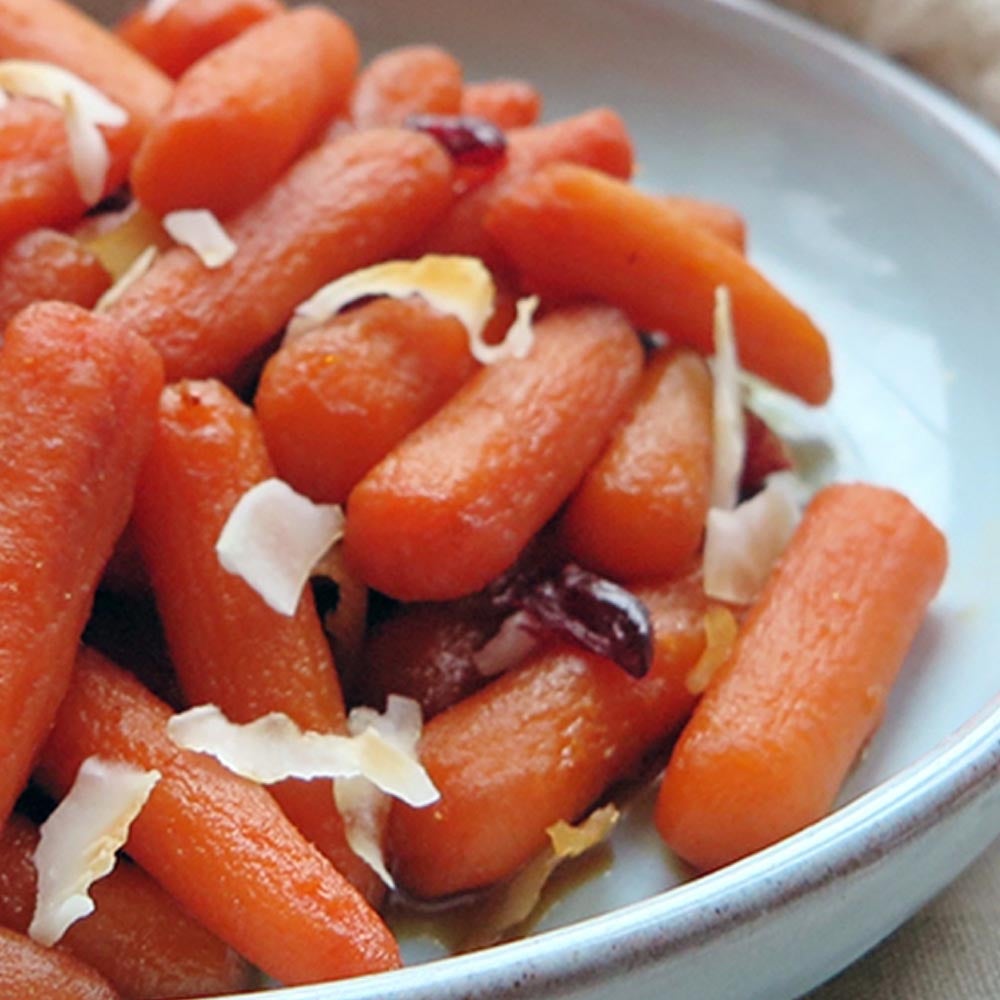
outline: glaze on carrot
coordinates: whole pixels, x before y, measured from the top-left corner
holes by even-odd
[[[293,618],[274,611],[245,581],[223,569],[214,547],[232,510],[247,489],[274,475],[262,435],[251,411],[223,386],[214,382],[184,382],[166,388],[161,399],[157,430],[137,490],[133,521],[142,557],[150,577],[177,676],[189,704],[216,704],[233,721],[249,722],[274,710],[286,714],[306,730],[333,732],[345,730],[344,704],[330,651],[308,587]],[[377,896],[382,886],[378,878],[347,845],[329,781],[289,781],[273,787],[272,792],[293,821],[366,895]]]
[[[541,94],[533,85],[524,80],[512,79],[499,79],[466,84],[462,93],[460,114],[486,119],[504,130],[535,125],[540,115],[542,104]]]
[[[91,891],[96,907],[93,913],[70,926],[59,946],[104,976],[113,987],[127,997],[146,998],[185,997],[231,993],[252,987],[250,968],[230,948],[187,916],[155,882],[129,861],[121,858],[112,872],[94,884]],[[32,858],[39,839],[37,828],[28,820],[14,813],[0,833],[0,924],[21,933],[26,933],[36,903],[37,875]]]
[[[142,4],[126,16],[115,29],[118,36],[170,77],[177,78],[191,65],[203,56],[235,38],[254,24],[280,13],[285,9],[280,0],[179,0],[159,17],[150,16],[150,4]]]
[[[111,277],[94,254],[74,238],[55,230],[39,229],[26,235],[0,250],[0,330],[23,308],[37,301],[57,300],[90,308],[110,285]]]
[[[62,795],[71,784],[82,760],[93,754],[161,772],[162,776],[130,830],[127,852],[167,890],[187,912],[265,972],[288,985],[342,978],[397,967],[400,958],[391,933],[361,896],[293,826],[267,791],[232,774],[210,757],[177,748],[165,732],[171,711],[131,677],[89,649],[80,651],[72,683],[41,761],[39,774],[49,789]]]
[[[690,569],[701,546],[709,503],[712,473],[712,381],[704,361],[694,352],[682,349],[665,352],[647,367],[630,417],[616,433],[609,446],[588,472],[561,519],[563,538],[572,557],[604,574],[618,580],[671,577]]]
[[[945,539],[904,496],[880,487],[848,483],[825,488],[813,499],[788,549],[750,613],[728,662],[719,670],[673,752],[657,802],[655,821],[668,846],[699,870],[718,868],[795,832],[827,814],[854,759],[881,719],[888,694],[930,601],[942,582],[948,560]]]
[[[404,440],[353,489],[348,501],[344,552],[370,587],[404,600],[441,600],[463,596],[480,589],[510,565],[539,529],[553,515],[599,453],[630,401],[641,374],[642,358],[638,340],[620,312],[603,306],[579,306],[553,312],[536,324],[535,346],[527,358],[503,360],[478,372],[437,413]]]
[[[746,253],[747,229],[745,220],[737,211],[720,203],[690,196],[670,195],[662,198],[662,203],[675,212],[687,217],[692,224],[698,225],[742,254]]]
[[[638,681],[610,662],[563,644],[544,651],[434,718],[424,729],[420,757],[443,797],[423,812],[394,805],[390,820],[390,849],[396,877],[408,891],[428,899],[490,884],[512,874],[547,844],[546,828],[558,820],[576,821],[611,783],[634,772],[644,756],[670,736],[688,715],[695,700],[683,682],[704,648],[703,617],[706,605],[699,576],[635,591],[650,611],[655,633],[655,657],[650,673]]]
[[[65,690],[99,576],[128,517],[139,467],[151,439],[163,371],[158,358],[145,342],[110,321],[65,303],[45,303],[27,307],[7,326],[0,361],[0,580],[0,687],[0,817],[5,819],[28,777],[35,756],[47,734]]]
[[[401,126],[410,115],[427,113],[449,115],[458,113],[462,99],[462,69],[457,60],[441,48],[427,45],[401,47],[384,52],[375,58],[360,74],[350,102],[350,112],[353,123],[360,128]]]
[[[204,208],[223,218],[242,208],[266,190],[346,102],[360,57],[354,33],[342,19],[326,9],[305,7],[267,19],[204,57],[180,78],[170,102],[146,134],[130,170],[133,191],[140,202],[161,217],[174,210]]]
[[[674,339],[709,354],[713,348],[713,306],[716,287],[725,286],[730,290],[740,361],[744,367],[814,405],[826,401],[833,386],[827,342],[811,320],[763,278],[741,254],[662,201],[598,172],[565,163],[548,167],[507,190],[491,207],[484,225],[528,283],[538,285],[555,294],[598,297],[622,308],[639,328],[665,330]],[[552,253],[552,247],[572,247],[572,253]]]
[[[408,433],[440,407],[475,370],[464,326],[455,318],[437,312],[415,297],[402,301],[383,299],[361,306],[281,347],[265,366],[254,404],[271,456],[282,478],[317,502],[342,503],[356,483]]]
[[[402,130],[374,130],[344,137],[304,156],[262,197],[227,222],[227,230],[239,249],[233,259],[219,270],[207,270],[192,252],[181,247],[162,254],[147,274],[127,291],[111,312],[154,344],[163,356],[169,379],[233,374],[245,358],[267,342],[287,322],[294,308],[326,283],[350,271],[389,257],[417,239],[450,205],[452,165],[444,151],[429,137]]]
[[[24,935],[0,926],[0,967],[2,974],[0,981],[0,1000],[23,1000],[30,997],[44,997],[48,1000],[117,1000],[117,993],[98,973],[62,950],[43,947]]]

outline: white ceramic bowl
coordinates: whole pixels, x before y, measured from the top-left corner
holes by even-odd
[[[827,329],[834,347],[837,388],[832,405],[819,414],[781,404],[777,416],[813,460],[817,479],[858,477],[890,484],[907,492],[948,534],[952,555],[950,578],[911,654],[880,731],[844,789],[842,808],[822,823],[727,869],[689,883],[655,837],[638,802],[617,837],[610,869],[560,898],[531,938],[471,955],[416,964],[397,973],[279,993],[285,1000],[441,1000],[464,997],[616,997],[778,998],[795,996],[829,977],[887,934],[954,877],[1000,833],[1000,669],[998,616],[1000,520],[994,511],[1000,468],[997,458],[1000,289],[996,268],[1000,226],[1000,138],[930,87],[860,49],[754,0],[344,0],[335,6],[355,25],[369,53],[403,42],[436,41],[457,53],[474,76],[522,75],[542,86],[549,118],[604,103],[623,113],[637,141],[642,185],[715,197],[742,209],[750,222],[752,257]],[[435,954],[428,941],[412,940],[405,947],[414,961]]]

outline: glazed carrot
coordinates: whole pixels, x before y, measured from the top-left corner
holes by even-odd
[[[728,662],[720,669],[673,752],[658,799],[655,819],[663,838],[682,857],[699,869],[717,868],[802,829],[827,813],[854,759],[879,722],[889,691],[930,601],[943,579],[947,561],[946,541],[937,529],[899,493],[873,486],[852,484],[826,487],[814,498],[786,553],[751,612]]]
[[[177,78],[192,64],[206,54],[235,38],[252,25],[280,13],[285,9],[280,0],[180,0],[159,16],[151,15],[149,3],[143,4],[126,16],[116,27],[117,35],[170,77]]]
[[[504,130],[534,125],[540,116],[542,101],[539,91],[527,81],[512,79],[499,79],[484,82],[467,84],[463,89],[460,110],[461,114],[483,118],[494,123]]]
[[[71,926],[60,942],[61,947],[93,968],[126,997],[161,998],[232,993],[252,986],[249,967],[226,945],[187,916],[163,890],[137,867],[122,859],[111,874],[94,884],[92,891],[96,911]],[[14,813],[0,833],[0,925],[25,933],[35,907],[37,875],[32,859],[39,837],[36,826]]]
[[[0,330],[4,327],[20,309],[37,301],[57,300],[92,307],[110,284],[110,276],[93,253],[75,239],[58,231],[42,229],[28,234],[0,251]]]
[[[219,270],[207,270],[191,252],[181,247],[161,255],[150,271],[125,294],[111,312],[159,348],[170,379],[232,374],[242,360],[281,329],[297,306],[324,284],[345,273],[386,258],[414,241],[450,204],[452,166],[445,152],[429,137],[402,130],[375,130],[348,136],[306,155],[260,199],[227,222],[227,230],[239,249],[233,259]]]
[[[663,197],[661,202],[675,212],[687,217],[691,223],[700,226],[741,253],[745,253],[747,236],[745,220],[737,211],[720,203],[687,196],[672,195]]]
[[[484,224],[526,280],[558,294],[596,296],[622,308],[640,328],[666,330],[672,338],[708,354],[712,349],[714,290],[721,285],[730,289],[741,365],[812,404],[823,403],[832,389],[829,351],[825,339],[809,318],[776,290],[736,251],[656,198],[599,173],[573,165],[552,165],[507,190],[492,207]],[[553,246],[573,247],[572,254],[552,254]]]
[[[116,1000],[117,995],[114,990],[100,975],[77,959],[61,950],[43,947],[21,933],[0,927],[0,969],[4,970],[0,984],[0,1000],[24,1000],[28,997],[44,997],[48,1000]]]
[[[459,597],[479,589],[512,564],[529,540],[556,511],[602,448],[630,400],[641,373],[642,360],[637,338],[618,311],[600,306],[582,306],[554,312],[536,324],[536,341],[528,358],[503,360],[478,372],[436,414],[403,441],[353,489],[348,502],[345,552],[369,586],[404,600],[438,600]]]
[[[578,163],[623,179],[631,176],[633,161],[631,141],[622,120],[613,110],[600,108],[545,125],[512,130],[508,133],[507,163],[493,179],[462,196],[441,220],[419,243],[419,252],[455,253],[481,257],[492,269],[510,268],[505,256],[483,226],[484,217],[505,192],[546,165],[558,162]]]
[[[0,672],[0,816],[6,818],[29,773],[37,750],[46,736],[66,687],[98,578],[127,519],[139,467],[151,438],[162,374],[158,358],[142,340],[107,320],[68,304],[46,303],[27,307],[7,326],[0,364],[0,580]]]
[[[50,789],[62,795],[70,785],[82,760],[93,754],[161,772],[162,776],[131,828],[127,851],[188,913],[266,973],[287,984],[322,981],[393,968],[399,963],[396,945],[388,930],[362,897],[290,823],[267,791],[232,774],[210,757],[177,748],[165,731],[171,711],[131,677],[92,651],[84,648],[78,658],[73,681],[41,760],[39,775]]]
[[[0,108],[0,246],[39,227],[69,225],[79,219],[88,207],[81,194],[72,169],[63,113],[54,107],[34,100],[15,98]],[[105,187],[106,194],[118,187],[126,176],[129,159],[137,147],[140,133],[131,121],[120,129],[101,128],[108,142],[110,157]]]
[[[87,80],[115,103],[125,108],[141,133],[166,104],[172,91],[172,82],[143,57],[76,7],[62,0],[0,0],[0,59],[13,58],[35,60],[56,64]]]
[[[157,430],[137,488],[133,520],[143,560],[150,577],[176,673],[189,704],[215,703],[232,720],[247,723],[274,710],[285,713],[304,729],[334,733],[345,728],[344,706],[331,654],[310,593],[306,591],[293,618],[274,611],[245,581],[223,569],[214,547],[233,507],[250,487],[274,475],[260,430],[251,412],[222,385],[212,382],[182,382],[163,391]],[[289,781],[271,790],[294,823],[366,894],[377,894],[381,882],[348,847],[329,781]]]
[[[569,646],[550,648],[434,718],[424,729],[420,757],[443,797],[426,811],[394,807],[390,819],[390,849],[396,875],[402,885],[420,897],[435,897],[486,885],[512,874],[546,844],[546,828],[559,819],[576,820],[611,783],[633,772],[642,759],[684,721],[695,701],[683,682],[704,647],[703,617],[706,605],[699,576],[693,576],[668,584],[635,591],[648,608],[655,628],[655,658],[649,674],[637,681],[612,663]]]
[[[386,51],[375,58],[360,74],[350,102],[351,117],[356,126],[366,128],[402,125],[410,115],[425,113],[449,115],[459,113],[462,97],[462,70],[460,64],[449,53],[435,46],[423,45],[402,47]]]
[[[411,430],[434,412],[471,375],[476,366],[470,354],[464,326],[453,317],[440,314],[415,297],[404,301],[378,300],[346,313],[319,329],[299,337],[275,353],[264,369],[254,405],[272,458],[282,478],[316,501],[343,503],[353,486]]]
[[[689,569],[701,545],[709,502],[712,472],[712,381],[705,364],[696,353],[684,349],[665,352],[646,367],[631,417],[617,432],[605,452],[589,470],[565,512],[562,523],[564,541],[574,558],[617,580],[670,577]]]
[[[356,39],[348,24],[328,10],[308,7],[269,18],[203,58],[179,80],[170,103],[148,131],[131,167],[132,188],[139,201],[159,216],[183,208],[206,208],[222,218],[242,208],[263,192],[311,142],[338,108],[345,104],[360,57]]]

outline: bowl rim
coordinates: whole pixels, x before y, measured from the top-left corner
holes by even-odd
[[[769,911],[816,892],[836,879],[875,866],[882,858],[931,829],[943,816],[967,808],[1000,784],[1000,694],[964,724],[908,766],[812,826],[730,866],[610,912],[473,953],[448,957],[394,971],[336,983],[337,1000],[367,1000],[371,998],[421,1000],[481,996],[485,986],[493,998],[522,996],[529,981],[533,992],[591,982],[622,968],[658,962],[717,933],[724,922],[727,931],[747,924]],[[719,25],[764,32],[822,62],[824,70],[850,71],[864,78],[879,94],[945,133],[1000,184],[1000,133],[949,95],[889,59],[797,14],[758,0],[703,0],[696,15]],[[246,995],[284,1000],[318,1000],[328,994],[329,983]],[[629,0],[634,5],[684,14],[684,0]]]

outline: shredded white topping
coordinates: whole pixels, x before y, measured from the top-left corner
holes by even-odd
[[[229,572],[239,576],[274,610],[286,616],[293,616],[312,570],[332,546],[342,537],[344,525],[343,510],[337,505],[316,504],[279,479],[272,478],[255,485],[242,496],[233,509],[216,543],[216,552],[222,566]]]
[[[228,263],[235,255],[238,248],[217,218],[211,211],[204,209],[186,209],[168,213],[162,220],[163,227],[176,242],[191,249],[207,269],[218,269]]]
[[[127,123],[128,116],[125,110],[111,101],[93,86],[74,74],[60,67],[40,61],[11,59],[0,61],[0,92],[42,100],[58,108],[64,115],[72,169],[82,198],[87,205],[95,204],[104,193],[110,156],[106,142],[98,126],[120,127]]]
[[[745,455],[745,433],[737,345],[733,325],[730,294],[727,288],[720,286],[715,292],[714,337],[715,352],[713,368],[714,382],[713,411],[713,473],[710,503],[713,508],[728,510],[736,506],[739,494],[739,487]]]
[[[33,939],[46,946],[55,945],[71,924],[93,912],[94,904],[89,895],[89,886],[112,871],[118,849],[126,842],[130,826],[143,807],[161,775],[157,770],[145,771],[127,764],[91,757],[82,762],[72,788],[40,828],[41,836],[33,858],[38,875],[37,901],[28,933]]]
[[[534,617],[528,611],[520,610],[507,617],[502,623],[498,632],[473,654],[472,659],[473,664],[479,673],[486,677],[496,676],[509,670],[523,662],[539,645],[538,631],[532,627],[535,623]]]
[[[738,604],[746,604],[753,601],[791,537],[799,517],[798,493],[800,483],[791,473],[783,472],[769,475],[762,491],[732,510],[711,509],[708,516],[704,553],[704,591],[711,598]]]
[[[519,299],[516,305],[516,317],[502,341],[494,345],[486,343],[481,336],[473,336],[470,330],[470,351],[475,359],[486,366],[508,358],[520,359],[528,356],[534,344],[534,329],[532,323],[534,315],[539,303],[538,295]]]
[[[148,246],[137,256],[129,267],[113,285],[103,294],[94,307],[94,312],[106,312],[123,297],[130,288],[150,270],[157,256],[157,250],[155,246]]]
[[[168,734],[177,745],[213,756],[232,772],[261,784],[270,784],[290,778],[300,779],[365,777],[381,790],[415,807],[425,806],[438,799],[439,794],[421,765],[371,725],[355,736],[343,736],[302,730],[285,714],[274,712],[245,725],[231,723],[215,705],[201,705],[173,717],[168,724]]]

